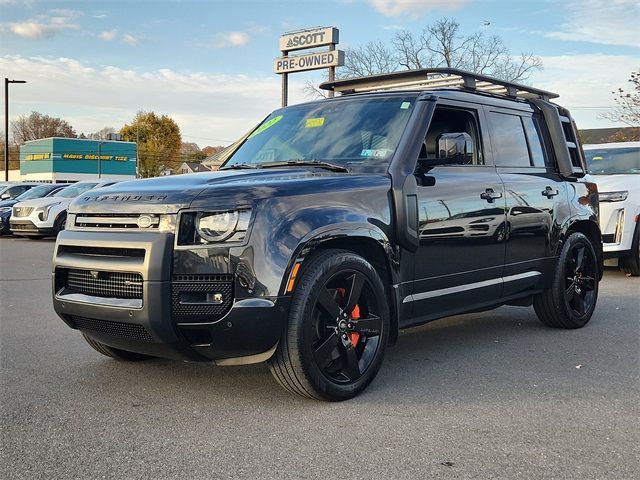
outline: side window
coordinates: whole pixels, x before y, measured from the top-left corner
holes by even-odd
[[[473,157],[470,165],[484,165],[477,118],[475,112],[471,110],[458,109],[450,107],[437,107],[435,111],[425,138],[420,154],[420,158],[435,159],[437,150],[437,141],[441,134],[448,133],[466,133],[471,137],[474,147]]]
[[[522,121],[524,125],[533,162],[533,165],[537,167],[545,167],[546,165],[541,136],[539,133],[537,126],[534,122],[533,118],[529,117],[523,117]]]
[[[497,166],[508,166],[512,167],[531,166],[531,162],[526,138],[522,121],[520,116],[495,112],[489,112],[492,133],[491,140],[494,156],[494,161]]]

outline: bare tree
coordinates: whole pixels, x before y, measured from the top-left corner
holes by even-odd
[[[604,114],[601,116],[615,122],[621,122],[631,126],[640,126],[640,71],[631,72],[628,82],[632,84],[631,92],[619,87],[618,90],[613,92],[617,106],[613,111]]]
[[[371,42],[363,46],[346,50],[345,65],[339,71],[340,78],[349,78],[395,71],[401,67],[407,69],[416,69],[434,67],[444,67],[457,68],[495,77],[510,81],[526,81],[533,72],[542,68],[541,59],[531,53],[523,53],[518,56],[513,57],[501,37],[494,35],[486,36],[482,31],[467,35],[460,33],[460,25],[453,18],[443,18],[424,28],[418,35],[408,31],[397,32],[390,47],[379,41]]]
[[[23,143],[27,141],[50,137],[64,137],[77,138],[76,133],[68,122],[59,118],[56,118],[33,111],[29,116],[21,116],[15,121],[11,122],[11,127],[14,141],[18,143]]]

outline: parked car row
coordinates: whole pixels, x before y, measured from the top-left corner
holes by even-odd
[[[72,184],[46,184],[38,183],[6,182],[0,183],[0,235],[12,234],[33,239],[42,238],[46,236],[56,236],[65,226],[67,208],[73,199],[85,192],[92,189],[108,186],[117,182],[111,182],[86,181]]]

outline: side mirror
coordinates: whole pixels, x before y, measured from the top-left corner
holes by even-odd
[[[0,196],[0,200],[6,200],[11,198],[11,195],[9,193],[5,193]]]
[[[459,132],[455,133],[444,133],[438,136],[436,140],[437,146],[435,159],[431,159],[419,158],[419,164],[424,168],[428,168],[441,165],[466,164],[472,163],[474,150],[473,141],[470,135],[464,132]]]
[[[456,163],[463,164],[470,163],[473,157],[473,141],[469,134],[462,132],[458,133],[445,133],[440,135],[437,139],[437,149],[436,154],[438,159],[447,160],[447,163]]]

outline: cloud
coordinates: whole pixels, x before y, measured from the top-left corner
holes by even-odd
[[[231,47],[244,46],[248,44],[250,40],[249,34],[241,31],[232,31],[230,32],[223,32],[219,33],[214,36],[212,46],[215,48],[226,48]]]
[[[122,41],[130,45],[134,46],[140,43],[141,41],[141,37],[137,37],[131,34],[127,33],[122,35]]]
[[[365,0],[377,11],[387,17],[395,17],[406,14],[414,18],[418,17],[430,10],[443,9],[451,10],[458,9],[468,3],[471,0],[379,0]]]
[[[117,31],[116,29],[109,31],[104,31],[99,34],[99,38],[105,41],[111,41],[116,37]]]
[[[34,110],[66,119],[80,132],[97,131],[106,124],[118,128],[131,120],[139,109],[168,115],[177,120],[184,137],[203,146],[217,143],[207,139],[236,140],[280,104],[280,80],[274,75],[256,77],[198,72],[186,73],[170,69],[143,71],[120,68],[116,66],[93,67],[71,58],[26,57],[15,55],[0,57],[0,69],[7,77],[28,78],[29,82],[24,88],[13,88],[11,95],[11,119]],[[290,80],[290,103],[308,101],[302,92],[305,84],[301,81]]]
[[[555,102],[570,109],[579,128],[610,127],[614,125],[609,121],[598,118],[601,114],[606,112],[608,107],[614,108],[615,104],[612,92],[619,87],[626,87],[631,71],[637,68],[637,58],[629,55],[578,54],[571,55],[545,56],[541,57],[544,66],[544,70],[535,74],[531,79],[533,85],[559,94],[560,96]]]
[[[628,46],[637,48],[639,40],[638,33],[640,22],[640,3],[634,0],[609,0],[605,2],[598,0],[583,0],[578,2],[574,1],[566,3],[563,7],[567,13],[567,21],[561,25],[560,30],[542,33],[548,38],[569,41],[579,41],[599,44]]]
[[[38,15],[37,17],[21,22],[12,22],[8,24],[8,28],[13,34],[23,38],[34,40],[51,37],[62,31],[70,29],[77,29],[80,27],[71,20],[81,15],[79,11],[63,9],[52,9],[49,15]]]

